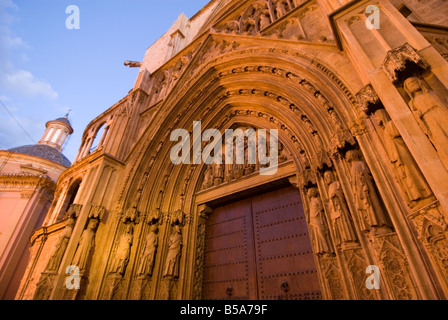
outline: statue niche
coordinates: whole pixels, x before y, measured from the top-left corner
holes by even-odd
[[[154,263],[158,245],[158,230],[157,225],[154,224],[150,226],[150,231],[145,240],[143,249],[143,253],[141,258],[141,262],[137,272],[138,276],[147,276],[145,275],[151,276],[153,271]]]
[[[335,243],[338,245],[344,245],[357,242],[356,234],[352,224],[350,214],[340,182],[336,180],[333,171],[327,170],[324,174],[324,180],[328,188],[330,216],[333,223],[333,231],[335,239]]]
[[[422,80],[416,77],[410,77],[404,81],[404,89],[411,99],[409,106],[413,114],[423,131],[428,137],[433,144],[444,166],[448,171],[448,126],[446,125],[448,122],[448,113],[447,106],[434,95],[427,84]]]
[[[98,224],[98,220],[94,218],[89,219],[87,228],[83,231],[77,248],[73,259],[71,264],[76,266],[82,271],[86,270],[88,260],[92,249],[95,245],[95,237]]]
[[[396,177],[400,186],[405,194],[408,205],[412,207],[420,200],[430,197],[432,193],[424,177],[406,145],[401,135],[393,122],[388,117],[387,112],[383,109],[381,109],[376,111],[374,115],[376,123],[382,130],[383,141],[389,160],[393,166]]]
[[[168,278],[178,278],[179,276],[180,265],[181,251],[183,244],[181,229],[179,225],[174,225],[174,229],[169,239],[168,244],[168,252],[163,273],[163,277]]]
[[[315,247],[315,254],[330,254],[334,252],[332,248],[331,242],[328,235],[327,224],[325,216],[324,207],[319,195],[317,188],[313,187],[308,190],[307,194],[309,202],[309,215],[308,220],[313,236]]]
[[[384,208],[375,187],[375,183],[369,169],[364,161],[361,160],[361,156],[357,150],[351,150],[347,152],[346,157],[349,163],[351,163],[351,182],[354,193],[356,206],[360,220],[361,227],[364,232],[369,232],[373,227],[375,232],[379,230],[386,232],[390,231],[390,226],[387,220]]]
[[[131,247],[133,242],[133,232],[134,230],[132,224],[127,224],[125,228],[125,232],[120,237],[116,253],[112,264],[110,273],[114,273],[124,275],[126,270],[127,265],[129,261],[131,251]]]
[[[67,247],[69,241],[72,234],[75,223],[75,218],[69,218],[66,222],[65,227],[62,233],[59,238],[52,255],[47,265],[46,271],[58,271],[60,264]]]

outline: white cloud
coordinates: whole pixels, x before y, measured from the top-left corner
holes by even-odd
[[[1,75],[0,76],[0,82],[1,86],[11,91],[16,93],[21,94],[28,96],[35,96],[39,95],[55,101],[58,97],[58,93],[53,90],[52,86],[48,83],[39,79],[35,78],[33,74],[28,71],[22,70],[11,70]]]
[[[17,53],[17,51],[28,49],[29,47],[23,39],[14,35],[11,29],[11,25],[15,18],[5,10],[19,10],[18,6],[11,0],[0,0],[0,86],[2,90],[7,90],[11,93],[32,97],[39,96],[55,101],[58,97],[58,93],[54,91],[51,85],[47,82],[38,78],[29,71],[15,67],[12,62],[11,56],[21,57],[22,61],[30,60],[25,52]]]

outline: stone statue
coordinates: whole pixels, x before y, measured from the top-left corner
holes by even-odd
[[[207,165],[204,175],[204,181],[203,179],[202,189],[207,189],[213,186],[213,173],[210,165]]]
[[[349,150],[346,155],[347,159],[351,164],[351,169],[352,185],[354,189],[355,202],[360,218],[361,227],[364,232],[368,232],[373,227],[377,228],[384,227],[388,227],[388,225],[380,198],[376,190],[374,181],[369,169],[364,161],[361,160],[358,151],[354,150]]]
[[[168,246],[169,247],[164,270],[163,275],[164,277],[177,278],[179,275],[180,260],[181,254],[181,249],[183,244],[181,230],[179,225],[175,225],[174,230],[172,234],[169,239]]]
[[[222,183],[223,183],[224,175],[224,165],[222,164],[218,164],[214,163],[212,164],[213,168],[214,184],[216,187]]]
[[[335,180],[334,173],[329,170],[324,173],[324,178],[325,182],[328,186],[329,202],[330,216],[333,223],[333,229],[334,233],[335,241],[337,245],[353,242],[357,242],[356,234],[350,219],[350,213],[339,181]]]
[[[65,227],[62,233],[59,238],[53,253],[47,265],[46,271],[57,271],[61,262],[69,241],[72,234],[75,223],[75,218],[69,218],[66,222]]]
[[[125,233],[121,235],[118,245],[114,260],[113,260],[110,273],[115,273],[124,275],[130,257],[132,242],[133,244],[133,227],[130,223],[126,225]]]
[[[269,13],[264,13],[262,14],[261,14],[259,22],[259,30],[263,30],[264,29],[270,25],[271,21]]]
[[[80,239],[78,246],[71,264],[77,266],[81,271],[86,269],[88,259],[90,255],[91,250],[95,244],[95,239],[96,229],[98,225],[98,219],[90,219],[87,227],[83,232]]]
[[[416,77],[410,77],[404,81],[404,89],[411,99],[409,104],[410,108],[422,129],[434,145],[443,164],[448,170],[448,126],[446,125],[448,122],[448,111],[447,106],[442,103],[437,97],[432,94],[429,87],[420,79]]]
[[[308,190],[309,206],[309,224],[311,228],[312,232],[314,236],[315,246],[315,253],[320,254],[333,252],[328,236],[325,219],[324,211],[324,207],[320,198],[317,188],[312,188]]]
[[[382,109],[375,112],[375,120],[379,127],[383,128],[383,141],[388,157],[394,168],[395,174],[399,183],[407,197],[409,204],[428,197],[432,195],[430,188],[405,143],[401,135],[393,122],[389,120],[385,110]]]
[[[278,1],[276,5],[276,8],[277,18],[280,18],[287,14],[289,10],[288,7],[288,5],[283,1]]]
[[[154,224],[150,226],[150,231],[146,238],[144,243],[143,254],[141,259],[141,263],[137,272],[138,276],[145,275],[152,275],[155,257],[158,245],[158,236],[157,234],[158,230],[157,226]]]

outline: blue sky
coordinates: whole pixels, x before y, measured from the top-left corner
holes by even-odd
[[[210,0],[69,0],[0,0],[0,98],[36,142],[41,138],[47,121],[63,116],[71,108],[70,119],[75,131],[63,150],[71,162],[75,157],[81,141],[82,134],[88,123],[127,94],[132,89],[139,69],[125,67],[122,63],[126,60],[142,61],[147,48],[164,34],[182,12],[188,17],[192,16]],[[0,104],[0,149],[6,149],[34,143]],[[70,5],[77,5],[80,11],[80,30],[70,30],[66,28],[66,8]]]

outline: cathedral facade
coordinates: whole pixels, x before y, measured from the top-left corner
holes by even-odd
[[[29,263],[15,299],[174,299],[446,299],[448,295],[448,88],[448,8],[444,0],[245,0],[213,0],[189,20],[182,14],[169,31],[147,50],[144,61],[126,63],[140,70],[134,86],[127,96],[92,121],[84,132],[83,141],[73,165],[59,176],[54,198],[42,228],[33,231]],[[227,129],[266,130],[278,133],[278,168],[274,175],[261,175],[263,164],[195,163],[172,163],[173,131],[180,128],[194,136],[194,121],[201,121],[202,130],[215,129],[223,135]],[[102,135],[97,146],[91,147],[101,128]]]

